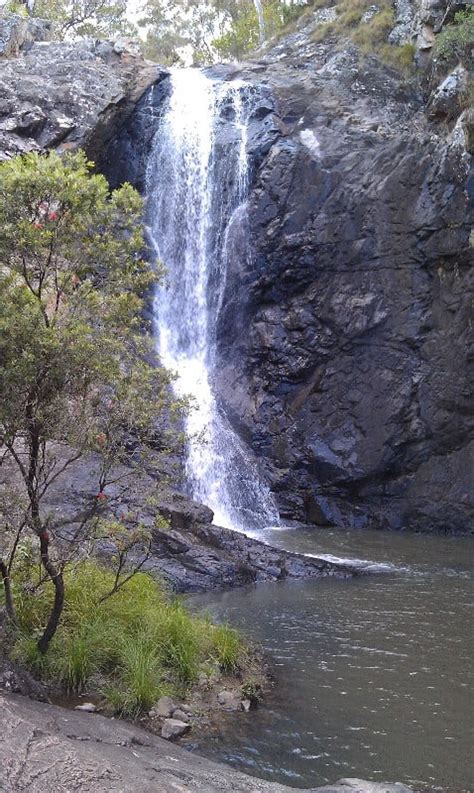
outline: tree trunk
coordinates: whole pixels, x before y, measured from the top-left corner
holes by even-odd
[[[64,583],[62,575],[56,568],[49,558],[49,537],[47,532],[43,531],[39,536],[40,544],[41,559],[43,566],[51,579],[55,588],[55,596],[53,606],[45,629],[37,645],[41,653],[46,652],[52,639],[56,632],[62,612],[64,604]]]
[[[17,626],[17,621],[11,588],[11,581],[8,569],[3,560],[0,560],[0,573],[2,577],[3,584],[5,595],[5,603],[7,615],[11,623],[15,626]]]

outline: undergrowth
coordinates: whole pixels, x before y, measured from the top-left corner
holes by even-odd
[[[448,68],[461,61],[468,69],[472,64],[472,56],[474,48],[474,8],[470,7],[455,14],[452,23],[443,28],[436,38],[434,50],[434,56]]]
[[[101,598],[112,589],[114,575],[93,561],[83,561],[65,570],[66,601],[61,624],[46,654],[42,655],[37,649],[36,641],[47,618],[53,593],[50,583],[36,583],[37,575],[26,563],[12,581],[18,605],[19,630],[13,637],[12,657],[28,666],[38,678],[48,683],[59,683],[66,693],[81,692],[88,687],[101,693],[114,711],[132,717],[149,709],[162,694],[184,693],[203,667],[210,664],[218,665],[224,672],[235,672],[246,663],[247,655],[239,633],[227,625],[214,625],[208,617],[193,616],[178,599],[170,597],[163,587],[147,574],[139,573],[111,597],[101,602]]]
[[[380,9],[370,15],[370,10],[373,5],[369,0],[339,0],[335,5],[337,16],[335,20],[320,24],[313,33],[313,41],[322,42],[332,36],[348,37],[357,45],[364,54],[374,54],[390,65],[402,71],[410,72],[413,68],[416,49],[413,44],[405,44],[400,46],[388,44],[388,37],[395,24],[395,18],[393,6],[390,0],[382,0],[378,5]],[[319,2],[316,7],[321,7]]]

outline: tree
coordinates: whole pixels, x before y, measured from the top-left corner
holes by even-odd
[[[217,54],[211,43],[218,36],[223,35],[232,19],[236,19],[243,5],[241,0],[168,0],[147,0],[143,9],[143,15],[138,24],[147,30],[145,51],[148,56],[161,62],[178,63],[190,57],[196,65],[214,62]]]
[[[45,652],[58,626],[64,602],[64,567],[73,557],[84,553],[87,542],[112,544],[117,565],[116,589],[127,574],[127,561],[131,555],[138,570],[150,552],[150,534],[139,518],[123,507],[124,494],[159,458],[152,448],[160,446],[164,455],[173,439],[173,421],[181,407],[169,401],[170,374],[154,365],[142,317],[143,299],[154,277],[142,254],[145,246],[141,221],[142,200],[130,184],[110,193],[104,176],[91,174],[93,164],[81,153],[39,155],[32,153],[0,164],[0,465],[6,473],[0,501],[1,573],[9,617],[15,621],[11,576],[24,537],[31,538],[45,577],[53,581],[55,594],[49,618],[37,645]],[[76,514],[69,519],[68,528],[46,509],[48,494],[80,459],[86,460],[96,484],[92,493],[79,494]],[[170,430],[159,429],[157,422],[166,410]]]
[[[161,62],[176,63],[191,56],[194,64],[200,65],[212,63],[222,58],[227,59],[241,58],[258,46],[260,37],[258,16],[254,0],[159,0],[147,0],[143,10],[144,14],[138,24],[147,29],[145,51],[148,56]],[[272,36],[301,11],[302,7],[297,0],[263,0],[263,12],[267,36]]]
[[[34,16],[50,20],[54,23],[54,29],[58,39],[90,36],[101,38],[110,38],[120,34],[133,35],[135,29],[127,19],[127,0],[75,0],[36,0],[34,7]]]

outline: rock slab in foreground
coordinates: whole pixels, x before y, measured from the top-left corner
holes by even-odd
[[[173,793],[191,791],[222,791],[276,793],[292,790],[285,786],[253,778],[202,758],[131,725],[97,715],[92,718],[87,714],[64,710],[56,706],[36,702],[16,696],[6,697],[0,696],[0,766],[2,770],[1,790],[10,793],[26,790],[31,793],[86,791],[98,793],[129,791],[136,793]],[[334,786],[313,789],[324,793],[410,793],[410,789],[404,786],[367,783],[360,780],[342,780]]]

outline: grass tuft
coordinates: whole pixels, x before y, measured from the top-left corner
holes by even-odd
[[[66,569],[64,574],[66,597],[61,624],[46,654],[39,653],[35,642],[46,620],[53,595],[51,584],[35,581],[35,570],[25,564],[13,581],[17,599],[20,630],[11,655],[27,665],[37,677],[47,682],[58,683],[68,693],[85,691],[89,685],[98,686],[113,710],[127,716],[134,717],[147,710],[164,694],[183,693],[196,679],[204,664],[214,662],[227,672],[238,670],[243,653],[243,644],[238,632],[226,625],[216,626],[207,618],[191,615],[181,601],[168,595],[162,586],[147,574],[139,573],[114,595],[101,603],[101,598],[111,590],[114,578],[112,573],[93,561],[83,561]]]

